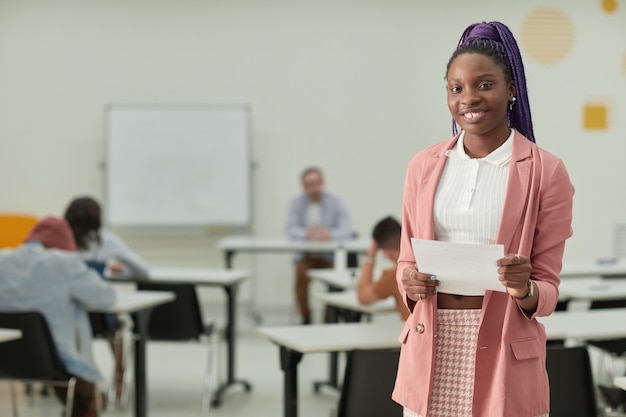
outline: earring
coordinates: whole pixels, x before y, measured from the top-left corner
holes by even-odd
[[[516,101],[516,97],[513,97],[509,103],[509,110],[512,111],[513,109],[513,107]]]

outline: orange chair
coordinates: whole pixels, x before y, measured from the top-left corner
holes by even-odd
[[[0,213],[0,248],[9,248],[16,247],[22,244],[24,240],[35,225],[39,219],[37,216],[29,214],[11,213]]]

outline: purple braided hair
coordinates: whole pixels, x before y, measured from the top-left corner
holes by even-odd
[[[459,54],[471,52],[482,53],[491,57],[499,65],[503,67],[506,76],[514,82],[516,93],[516,100],[512,110],[508,110],[509,124],[531,141],[535,142],[529,101],[528,97],[524,67],[518,45],[510,29],[505,25],[496,21],[471,24],[467,27],[461,36],[456,49],[447,65],[446,76],[451,63]],[[458,128],[453,118],[452,125],[452,131],[455,136],[458,132]]]

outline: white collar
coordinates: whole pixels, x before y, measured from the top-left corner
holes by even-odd
[[[486,156],[482,158],[475,158],[475,159],[486,162],[495,166],[504,166],[509,162],[512,154],[512,147],[514,134],[514,130],[510,128],[510,134],[506,141],[503,144]],[[462,131],[453,149],[446,151],[444,155],[458,159],[471,159],[466,153],[463,145],[464,131]]]

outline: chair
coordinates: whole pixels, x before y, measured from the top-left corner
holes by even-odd
[[[73,407],[75,386],[78,379],[68,374],[59,357],[47,323],[42,314],[34,311],[28,312],[0,312],[0,327],[18,329],[22,330],[22,338],[0,344],[0,379],[15,380],[34,382],[44,382],[48,385],[67,386],[67,393],[65,411],[65,417],[71,417]],[[18,417],[14,386],[11,383],[11,391],[14,417]]]
[[[346,266],[349,268],[357,268],[359,265],[359,254],[358,252],[348,251],[346,255]],[[354,231],[352,234],[352,239],[357,239],[358,237],[358,232]]]
[[[345,373],[337,410],[335,417],[384,417],[403,416],[403,407],[391,399],[392,392],[395,381],[399,357],[399,349],[378,349],[376,350],[355,350],[347,352]]]
[[[21,245],[32,229],[36,224],[38,222],[39,218],[33,215],[16,213],[0,213],[0,248],[12,248]]]
[[[618,339],[596,340],[590,340],[586,343],[603,351],[607,355],[604,355],[603,369],[606,373],[608,379],[612,381],[616,373],[614,360],[622,356],[626,353],[626,338],[616,338]],[[626,308],[626,299],[617,299],[613,300],[597,300],[591,302],[589,309]],[[614,401],[607,397],[613,395],[609,390],[601,388],[601,393],[608,405]],[[622,402],[621,406],[626,408],[626,403]]]
[[[590,417],[598,414],[595,390],[589,354],[586,346],[581,345],[572,347],[552,346],[547,347],[546,367],[550,385],[550,417]]]
[[[218,339],[215,323],[204,324],[196,291],[195,285],[191,284],[166,283],[150,281],[142,281],[137,283],[137,290],[164,291],[175,292],[175,300],[169,303],[158,306],[153,309],[150,318],[148,334],[148,339],[155,341],[188,341],[192,340],[201,341],[206,340],[210,346],[203,384],[201,409],[208,411],[211,403],[211,391],[213,379],[213,373],[216,368],[218,349],[217,343]]]

